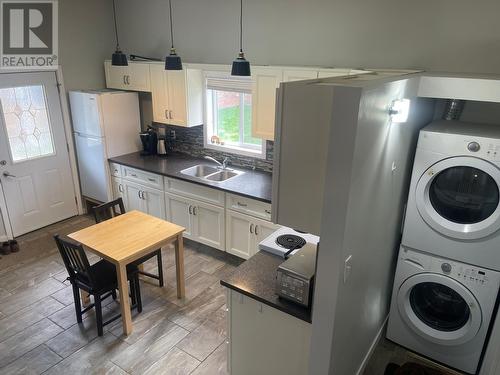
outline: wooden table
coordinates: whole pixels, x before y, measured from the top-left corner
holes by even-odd
[[[177,283],[177,298],[183,298],[185,294],[184,277],[183,233],[185,228],[158,218],[148,215],[139,211],[132,211],[67,235],[72,239],[82,244],[90,251],[112,263],[116,266],[118,286],[120,293],[120,300],[124,334],[129,335],[132,331],[132,326],[126,265],[170,243],[175,240],[176,277]]]

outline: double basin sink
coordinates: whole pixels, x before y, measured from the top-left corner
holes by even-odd
[[[193,177],[210,181],[215,182],[222,182],[242,174],[245,172],[231,169],[222,169],[214,167],[207,165],[195,165],[195,166],[182,170],[180,173]]]

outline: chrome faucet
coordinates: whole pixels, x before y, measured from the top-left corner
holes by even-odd
[[[227,165],[229,161],[229,159],[230,158],[226,157],[223,159],[222,163],[218,161],[214,158],[210,156],[205,156],[204,158],[208,160],[212,161],[219,165],[220,168],[224,170],[227,168]]]

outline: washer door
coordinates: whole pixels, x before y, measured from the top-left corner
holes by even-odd
[[[474,338],[481,327],[482,321],[482,315],[480,307],[476,299],[467,288],[455,280],[441,274],[423,273],[408,278],[400,287],[397,298],[399,313],[408,326],[421,337],[432,342],[443,345],[460,345]]]
[[[485,237],[500,229],[500,213],[499,198],[500,172],[498,168],[485,160],[469,157],[455,157],[440,161],[429,168],[421,177],[417,184],[415,198],[418,211],[425,222],[436,231],[453,238],[471,240]]]

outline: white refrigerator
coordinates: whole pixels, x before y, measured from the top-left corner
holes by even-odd
[[[71,91],[69,94],[74,134],[82,195],[87,198],[101,202],[112,200],[111,176],[110,178],[108,158],[133,152],[140,150],[140,118],[138,94],[134,92],[104,90],[100,91]]]

